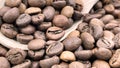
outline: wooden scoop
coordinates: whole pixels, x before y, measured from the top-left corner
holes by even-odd
[[[9,48],[19,48],[24,50],[28,50],[28,45],[22,44],[12,39],[10,39],[5,36],[0,32],[0,44],[1,44],[6,47]],[[98,0],[83,0],[83,10],[81,12],[82,14],[86,14],[89,13],[89,12],[96,3]],[[65,35],[58,41],[61,41],[65,39],[68,35],[70,33],[75,30],[80,23],[82,23],[83,19],[80,20],[73,24],[73,26],[66,30],[65,31]],[[4,4],[5,0],[0,0],[0,8],[4,6]]]

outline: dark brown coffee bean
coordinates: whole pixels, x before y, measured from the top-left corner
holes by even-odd
[[[118,33],[118,35],[117,33],[113,39],[115,46],[115,48],[120,48],[120,42],[119,44],[120,38],[120,33]]]
[[[39,14],[37,15],[33,15],[32,18],[32,23],[36,25],[40,24],[44,21],[45,15],[43,14]]]
[[[53,0],[53,4],[52,2],[53,7],[56,7],[54,8],[59,9],[63,8],[66,4],[66,0]]]
[[[59,57],[58,56],[54,56],[53,57],[46,59],[42,60],[41,59],[39,63],[40,63],[41,68],[50,68],[54,65],[59,63],[60,61]]]
[[[38,38],[41,39],[46,40],[46,37],[44,32],[40,31],[36,31],[34,34],[34,36],[37,40]]]
[[[44,40],[40,39],[33,39],[35,40],[31,40],[28,44],[28,48],[32,50],[38,50],[44,48],[46,43]]]
[[[45,20],[48,21],[52,21],[53,18],[55,14],[55,10],[52,6],[48,6],[43,9],[43,13],[45,16]]]
[[[105,60],[107,60],[111,58],[112,57],[112,53],[109,49],[103,48],[98,48],[95,52],[94,56],[95,55],[98,59]]]
[[[28,52],[28,56],[34,60],[38,60],[42,59],[43,56],[45,52],[45,50],[41,49],[42,50],[35,51],[29,50]]]
[[[6,57],[10,62],[12,64],[18,64],[22,63],[25,59],[27,54],[26,53],[26,52],[20,49],[14,48],[12,49],[11,49],[7,52]]]
[[[29,5],[33,7],[44,7],[46,4],[46,0],[38,0],[32,1],[34,0],[28,0]]]
[[[74,7],[76,6],[75,0],[66,0],[67,4],[68,5]]]
[[[21,3],[18,8],[19,8],[19,10],[21,14],[25,12],[24,11],[26,10],[26,5],[23,3]]]
[[[63,50],[64,48],[63,44],[60,42],[54,42],[56,43],[51,43],[53,44],[49,45],[46,51],[46,54],[49,56],[59,55]]]
[[[66,62],[73,61],[77,60],[76,59],[76,58],[73,52],[69,51],[63,51],[60,56],[60,59]]]
[[[28,60],[26,60],[22,63],[14,66],[11,68],[30,68],[31,66],[31,61],[27,59]]]
[[[3,24],[1,25],[1,29],[2,35],[3,33],[6,37],[11,38],[15,38],[16,34],[17,36],[17,31],[15,27],[11,24]]]
[[[4,57],[0,57],[0,68],[11,68],[10,65],[9,61]]]
[[[13,23],[18,17],[20,13],[19,14],[19,9],[15,7],[9,10],[4,14],[3,19],[6,23]]]
[[[81,34],[81,40],[83,41],[83,45],[85,49],[90,49],[94,48],[94,45],[95,41],[93,37],[90,33],[85,32]]]
[[[31,21],[31,16],[27,14],[22,14],[17,18],[16,22],[17,26],[24,27],[22,26],[27,26]]]
[[[76,61],[73,62],[69,64],[69,68],[85,68],[84,64],[80,62]]]
[[[80,38],[76,37],[68,37],[70,38],[66,38],[63,42],[63,46],[64,45],[66,50],[73,51],[77,49],[81,44],[82,42]]]
[[[114,47],[114,41],[113,43],[112,39],[107,38],[103,37],[104,38],[100,38],[97,42],[97,47],[100,47],[109,49],[113,49]]]
[[[79,61],[84,64],[85,68],[91,68],[91,66],[92,66],[90,61]]]
[[[24,34],[33,34],[35,31],[35,27],[31,25],[28,25],[28,26],[21,28],[20,31]]]
[[[107,4],[109,5],[105,5],[104,8],[107,13],[113,13],[115,9],[115,8],[113,4]]]
[[[81,20],[79,19],[83,16],[81,12],[75,10],[73,16],[73,18],[76,22],[76,20]]]
[[[16,37],[17,41],[18,41],[23,44],[26,44],[32,40],[33,40],[33,36],[31,35],[19,34],[18,33]]]
[[[44,31],[51,27],[52,27],[52,23],[50,22],[42,22],[38,27],[38,29]]]
[[[0,11],[0,15],[1,17],[4,16],[5,13],[11,9],[10,7],[5,6],[1,8]]]
[[[83,50],[79,51],[75,51],[75,55],[78,59],[82,60],[86,60],[90,59],[92,55],[92,51],[90,50]]]
[[[27,14],[34,14],[41,13],[41,8],[37,7],[30,7],[26,9],[24,13]]]
[[[115,68],[119,68],[120,66],[119,61],[120,63],[119,57],[120,59],[120,49],[117,49],[109,61],[110,66]]]
[[[56,15],[55,17],[54,15],[53,23],[55,26],[60,27],[66,29],[70,27],[70,25],[69,21],[67,17],[63,15]]]
[[[62,31],[64,30],[58,27],[54,27],[56,26],[48,28],[46,34],[47,38],[53,40],[57,40],[61,38],[65,33],[66,32]]]
[[[92,67],[99,68],[111,68],[109,64],[105,61],[101,60],[95,60],[92,65]]]
[[[21,4],[21,0],[6,0],[5,3],[6,6],[13,7],[17,7]]]
[[[33,61],[30,68],[39,68],[39,62],[37,61]]]
[[[7,49],[1,45],[0,46],[0,56],[5,56],[7,52]]]

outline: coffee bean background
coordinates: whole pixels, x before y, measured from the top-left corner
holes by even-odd
[[[81,11],[83,8],[83,4],[82,0],[7,0],[5,1],[5,5],[4,7],[0,9],[0,30],[4,36],[19,42],[19,43],[28,45],[29,50],[27,51],[21,49],[15,48],[9,49],[5,47],[3,47],[0,43],[0,68],[120,68],[120,1],[118,0],[99,0],[91,10],[89,14],[86,14],[82,15]],[[83,22],[78,25],[77,29],[73,31],[62,41],[57,41],[64,36],[65,32],[65,30],[69,28],[73,25],[75,21],[77,21],[81,19],[82,16],[83,18]]]

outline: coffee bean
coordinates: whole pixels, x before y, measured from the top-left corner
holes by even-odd
[[[53,1],[54,0],[46,0],[46,5],[48,6],[52,5]]]
[[[63,44],[60,42],[54,42],[56,43],[52,43],[51,46],[50,44],[46,50],[46,54],[49,56],[59,55],[61,52],[62,54],[62,52],[64,48]]]
[[[50,68],[63,68],[59,65],[54,65]]]
[[[81,38],[83,42],[83,45],[85,49],[90,49],[94,48],[94,45],[95,41],[93,37],[90,33],[85,32],[81,34]]]
[[[60,59],[67,62],[70,61],[75,61],[76,59],[74,53],[73,53],[69,51],[63,51],[60,56]]]
[[[93,67],[98,68],[110,68],[110,66],[106,61],[100,60],[95,60],[92,65]]]
[[[105,15],[106,12],[105,9],[99,9],[95,11],[96,14],[100,14]]]
[[[64,62],[61,62],[60,65],[62,68],[69,68],[69,64]]]
[[[22,63],[14,66],[11,68],[30,68],[31,66],[31,61],[27,59],[28,60],[26,60]]]
[[[71,32],[67,37],[67,38],[70,37],[80,37],[80,32],[77,30],[75,30]]]
[[[119,65],[120,59],[119,61],[120,55],[120,49],[117,49],[109,61],[110,66],[113,67],[117,68],[120,67],[120,63]]]
[[[65,50],[73,51],[77,49],[81,44],[82,42],[80,38],[76,37],[68,37],[70,38],[66,38],[63,42],[64,47],[65,45]]]
[[[85,68],[84,64],[80,62],[76,61],[73,62],[69,64],[69,68]]]
[[[38,50],[44,48],[46,43],[44,40],[40,39],[33,39],[35,40],[31,40],[28,44],[28,48],[32,50]]]
[[[1,17],[4,16],[5,13],[11,9],[10,7],[5,6],[1,8],[0,11],[0,15]]]
[[[119,40],[120,36],[120,33],[116,34],[114,38],[113,39],[113,40],[115,44],[115,48],[120,48],[120,43],[119,42],[120,38]]]
[[[48,21],[52,21],[52,20],[54,17],[55,13],[55,9],[51,6],[47,6],[47,7],[43,9],[43,13],[45,16],[45,20]]]
[[[40,31],[36,31],[34,34],[34,37],[37,39],[41,39],[46,40],[46,37],[44,32]]]
[[[34,0],[28,0],[29,5],[33,7],[44,7],[46,4],[46,0],[38,0],[32,1]]]
[[[10,65],[9,61],[4,57],[0,57],[0,67],[3,68],[11,68]]]
[[[16,22],[17,26],[24,27],[28,25],[31,21],[31,16],[27,14],[22,14],[17,18]]]
[[[35,27],[31,25],[28,25],[28,26],[21,28],[20,31],[24,34],[33,34],[35,31]]]
[[[39,14],[37,15],[33,15],[32,18],[32,23],[36,25],[40,24],[44,21],[45,15],[43,14]]]
[[[25,10],[25,14],[34,14],[42,12],[40,11],[42,10],[38,7],[30,7]]]
[[[59,9],[63,8],[66,4],[66,0],[53,0],[52,5],[54,7],[57,9]]]
[[[77,11],[81,11],[83,8],[83,1],[81,0],[75,0],[76,5],[75,8]]]
[[[75,10],[73,16],[73,18],[76,22],[78,20],[83,16],[81,12]]]
[[[31,35],[19,34],[18,33],[16,37],[17,41],[18,41],[23,44],[26,44],[32,40],[33,40],[33,36]]]
[[[33,61],[30,68],[39,68],[39,62],[37,61]]]
[[[75,51],[75,55],[78,59],[82,60],[86,60],[90,59],[92,55],[92,51],[90,50],[83,50],[79,51]]]
[[[114,38],[114,34],[110,31],[107,30],[103,31],[103,37],[107,38],[112,40]]]
[[[54,65],[59,63],[60,61],[59,57],[57,56],[53,56],[53,57],[46,59],[42,60],[41,59],[39,63],[41,67],[42,68],[50,68]]]
[[[21,4],[21,0],[6,0],[5,3],[6,6],[13,7],[17,7]]]
[[[28,56],[34,60],[38,60],[42,59],[43,56],[45,52],[45,50],[41,49],[42,50],[35,51],[29,50],[28,52]]]
[[[64,34],[66,32],[62,31],[64,30],[58,27],[50,27],[49,29],[48,27],[46,34],[47,38],[53,40],[57,40],[61,38]]]
[[[14,48],[12,49],[11,49],[7,52],[6,57],[10,62],[12,64],[18,64],[22,63],[25,59],[27,54],[26,53],[26,52],[20,49]]]
[[[113,4],[107,4],[109,5],[105,5],[104,8],[107,13],[113,13],[115,9]]]
[[[90,61],[79,61],[84,64],[85,68],[91,68],[91,66],[92,66]]]
[[[11,24],[7,24],[5,23],[1,25],[1,29],[2,35],[3,33],[6,37],[11,38],[15,38],[15,37],[17,34],[18,33],[15,27],[13,27],[15,26]]]
[[[101,9],[103,6],[101,1],[98,1],[95,5],[95,7],[94,5],[95,9]]]
[[[66,0],[67,4],[68,5],[74,7],[76,6],[75,0]]]
[[[5,56],[7,52],[7,49],[1,45],[0,46],[0,56]]]
[[[105,60],[107,60],[111,58],[112,57],[112,53],[109,49],[103,48],[98,48],[95,52],[94,56],[95,55],[98,59]]]
[[[28,0],[22,0],[22,4],[23,2],[27,8],[28,6]]]
[[[21,3],[18,8],[19,8],[19,10],[21,14],[25,12],[26,9],[26,5],[23,3]]]
[[[120,18],[120,13],[119,15],[120,11],[119,9],[115,9],[113,12],[113,14],[116,18]]]
[[[19,14],[19,9],[15,7],[13,8],[12,8],[5,13],[3,17],[3,20],[7,23],[12,23],[18,18]]]
[[[114,27],[112,31],[114,34],[118,34],[120,31],[120,27],[116,27],[115,28]]]
[[[72,16],[74,12],[74,8],[70,6],[66,6],[61,10],[61,14],[66,16],[67,17],[72,17]]]
[[[49,28],[52,27],[52,23],[50,22],[42,22],[38,27],[39,30],[45,31]]]

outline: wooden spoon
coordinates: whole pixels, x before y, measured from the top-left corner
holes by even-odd
[[[24,50],[28,50],[28,46],[27,48],[28,45],[22,44],[14,40],[10,39],[6,37],[0,32],[0,44],[1,44],[6,47],[9,48],[19,48]],[[86,14],[89,13],[89,12],[96,3],[98,0],[83,0],[83,10],[81,12],[82,14]],[[73,25],[73,26],[66,30],[65,31],[65,35],[58,41],[61,41],[65,39],[68,35],[70,33],[75,30],[80,23],[82,23],[83,19],[82,19],[78,21],[74,24]],[[0,8],[4,6],[4,4],[5,0],[0,0]]]

